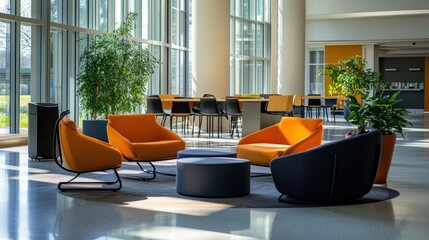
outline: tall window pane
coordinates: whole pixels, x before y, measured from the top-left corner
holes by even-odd
[[[26,131],[28,128],[28,104],[31,100],[31,91],[30,86],[31,86],[30,82],[32,78],[31,73],[31,68],[32,64],[31,63],[32,59],[31,55],[32,49],[32,44],[31,35],[32,27],[27,25],[21,25],[21,39],[20,70],[20,129]]]
[[[270,6],[270,0],[231,0],[231,7],[236,11],[230,11],[236,14],[231,16],[230,26],[231,30],[231,49],[230,53],[236,64],[231,64],[231,71],[235,73],[231,75],[231,85],[234,92],[230,94],[241,93],[268,93],[270,90],[270,55],[271,27],[270,23],[266,21],[267,11],[271,11]]]
[[[142,22],[142,35],[143,39],[146,39],[160,41],[161,39],[161,1],[157,0],[143,0],[142,3],[142,12],[141,16]]]
[[[0,12],[3,13],[10,13],[10,0],[4,0],[0,1]]]
[[[30,18],[31,16],[32,18],[32,11],[31,13],[32,5],[31,7],[32,3],[32,0],[21,0],[21,16]]]
[[[51,16],[51,21],[54,22],[60,22],[60,12],[61,14],[60,8],[60,4],[61,4],[60,0],[50,0],[51,2],[51,12],[50,10]]]
[[[180,45],[179,34],[179,28],[180,30],[179,21],[179,15],[177,9],[174,9],[174,7],[171,11],[171,42],[176,45]]]
[[[324,52],[323,50],[313,49],[314,50],[310,50],[309,67],[309,80],[310,86],[309,93],[312,94],[324,94],[324,76],[322,75],[318,75],[317,72],[324,67]]]
[[[108,12],[109,6],[109,1],[107,0],[100,0],[100,5],[99,12],[100,16],[99,23],[99,30],[106,31],[108,30],[108,24],[109,16]]]
[[[155,71],[151,78],[148,82],[147,89],[147,95],[157,94],[161,93],[161,64],[158,64],[158,66],[155,70]],[[161,59],[161,48],[160,46],[156,46],[152,45],[148,47],[148,48],[153,56],[154,56],[158,59]]]
[[[259,57],[264,57],[264,26],[263,24],[259,24],[257,25],[256,38],[256,56]]]
[[[170,50],[170,64],[169,68],[170,70],[168,86],[168,93],[173,93],[183,95],[189,95],[191,89],[190,87],[191,83],[189,80],[189,54],[187,49],[189,45],[189,27],[186,23],[190,22],[189,5],[185,0],[172,0],[171,3],[169,28],[170,30],[170,41],[173,46]]]
[[[51,58],[50,77],[49,87],[50,95],[50,102],[59,103],[61,99],[61,77],[63,69],[61,65],[62,61],[62,30],[51,30],[51,52],[52,60]]]
[[[245,22],[243,28],[243,55],[251,56],[255,56],[255,23]]]
[[[181,94],[180,93],[180,70],[181,66],[180,65],[180,51],[176,49],[172,49],[171,60],[171,85],[170,89],[171,93]]]
[[[88,0],[79,0],[79,26],[84,28],[88,28],[88,20],[89,16],[88,7]]]
[[[10,132],[10,71],[10,40],[9,36],[10,32],[10,26],[8,23],[0,22],[0,134],[6,134]]]

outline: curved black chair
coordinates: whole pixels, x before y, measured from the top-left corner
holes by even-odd
[[[344,202],[350,201],[361,197],[368,193],[372,187],[380,160],[382,140],[380,131],[375,129],[366,133],[324,144],[304,152],[280,157],[272,160],[270,166],[274,182],[277,189],[281,194],[278,201],[282,201],[283,194],[293,198],[306,201],[328,204]]]

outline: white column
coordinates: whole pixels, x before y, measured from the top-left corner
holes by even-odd
[[[192,60],[192,96],[200,96],[205,93],[210,93],[221,98],[230,94],[230,78],[229,74],[230,66],[229,64],[230,60],[229,46],[230,36],[230,0],[192,0],[193,27]]]
[[[279,17],[278,50],[278,81],[277,92],[283,94],[304,94],[305,70],[305,1],[301,0],[279,0],[278,17]]]

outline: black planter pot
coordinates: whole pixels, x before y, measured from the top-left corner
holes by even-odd
[[[108,142],[107,131],[106,129],[108,121],[106,120],[83,120],[83,127],[82,125],[83,130],[83,134],[93,137],[102,141]]]

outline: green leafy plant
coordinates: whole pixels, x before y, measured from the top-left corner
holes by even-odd
[[[396,99],[400,92],[395,92],[392,96],[384,95],[384,91],[379,91],[373,96],[365,98],[363,104],[357,103],[351,104],[350,109],[351,110],[349,118],[348,118],[351,123],[358,126],[357,134],[364,132],[366,127],[370,127],[378,129],[385,135],[399,133],[403,138],[403,128],[412,124],[405,118],[409,113],[406,109],[400,108],[395,108],[394,105],[402,101],[402,99]]]
[[[345,60],[339,60],[337,64],[327,64],[324,69],[320,69],[319,73],[329,77],[332,82],[329,86],[329,91],[330,95],[339,93],[344,95],[346,99],[353,103],[357,102],[356,99],[356,95],[361,95],[363,99],[367,97],[372,89],[386,88],[388,84],[381,80],[381,76],[380,73],[374,71],[366,68],[367,61],[357,54]]]
[[[146,86],[148,81],[155,70],[159,62],[147,49],[142,47],[140,43],[135,42],[130,39],[132,31],[134,27],[134,22],[137,17],[137,13],[129,13],[126,19],[117,30],[101,35],[92,36],[90,43],[81,57],[81,69],[77,79],[78,81],[78,94],[80,98],[80,103],[84,110],[89,115],[91,119],[105,118],[110,114],[114,114],[131,112],[135,110],[136,106],[143,104],[143,100],[146,93]]]

